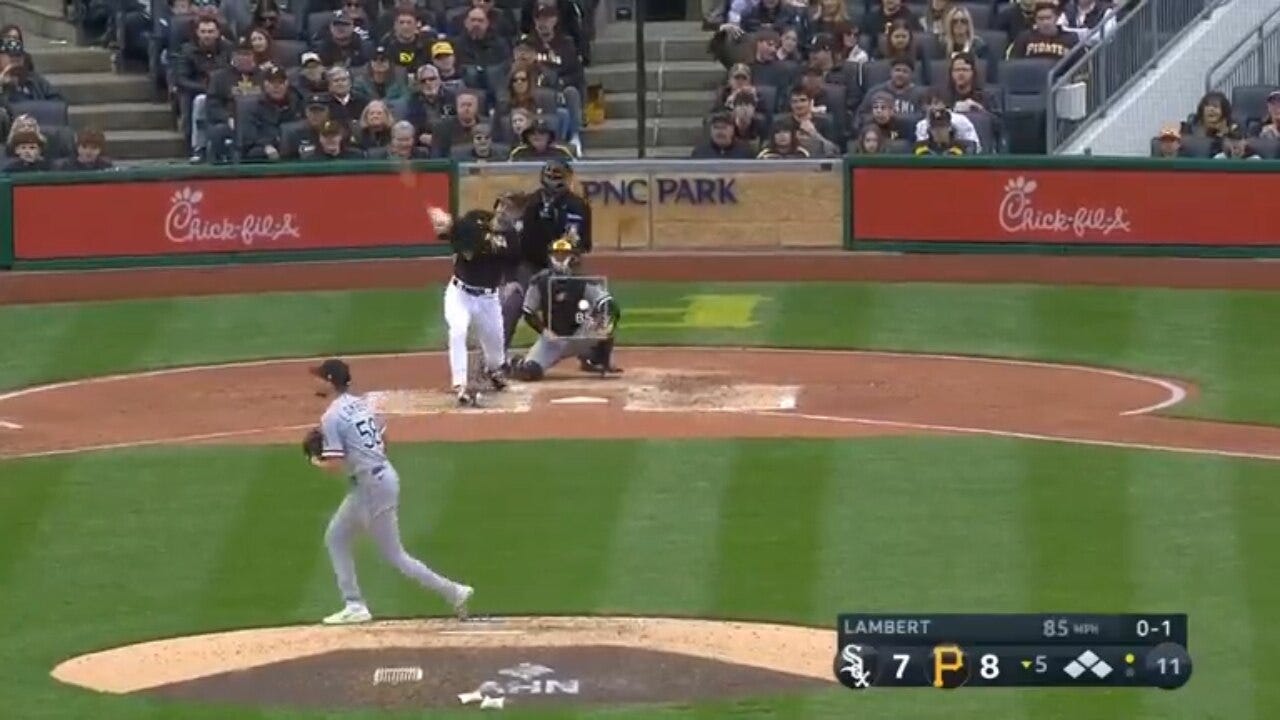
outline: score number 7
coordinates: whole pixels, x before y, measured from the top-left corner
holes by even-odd
[[[895,673],[895,680],[902,680],[905,676],[906,671],[911,656],[908,654],[893,654],[892,657],[894,661],[898,663]]]

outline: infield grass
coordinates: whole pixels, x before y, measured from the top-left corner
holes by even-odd
[[[555,717],[840,718],[1271,718],[1280,716],[1280,688],[1271,681],[1267,657],[1280,640],[1280,529],[1272,518],[1280,493],[1275,463],[996,439],[934,438],[396,445],[391,452],[405,479],[403,527],[407,546],[431,563],[476,585],[481,613],[618,612],[755,618],[829,626],[840,611],[973,612],[1188,612],[1195,673],[1180,691],[889,691],[858,695],[842,691],[696,707],[557,713]],[[18,718],[373,718],[373,713],[322,714],[218,708],[89,693],[56,684],[47,672],[64,657],[145,639],[242,627],[312,622],[338,604],[320,536],[343,490],[298,462],[294,448],[202,447],[136,450],[0,463],[0,602],[10,621],[0,648],[2,716]],[[1277,423],[1280,294],[999,286],[813,284],[621,285],[615,290],[627,307],[672,307],[691,294],[761,295],[750,328],[624,326],[625,342],[848,347],[978,354],[1097,364],[1192,379],[1204,393],[1180,412],[1234,420]],[[435,348],[443,336],[437,290],[273,295],[0,308],[0,336],[19,339],[0,358],[0,387],[145,368],[252,358]],[[410,616],[444,610],[361,548],[361,580],[379,615]]]

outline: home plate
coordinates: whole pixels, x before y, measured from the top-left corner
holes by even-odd
[[[571,396],[567,397],[551,399],[548,403],[560,405],[578,405],[609,404],[608,398],[593,396]]]

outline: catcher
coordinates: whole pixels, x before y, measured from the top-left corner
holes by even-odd
[[[448,350],[452,385],[459,406],[475,406],[478,401],[477,390],[468,384],[468,331],[474,321],[484,362],[483,374],[495,391],[505,389],[505,349],[501,289],[519,254],[519,240],[515,219],[523,205],[523,198],[504,194],[495,202],[494,211],[472,210],[455,220],[443,209],[433,207],[428,210],[437,235],[450,242],[454,253],[453,274],[445,290],[443,306],[448,332]]]
[[[540,336],[524,358],[512,361],[511,376],[524,381],[540,380],[549,369],[565,358],[578,357],[588,367],[602,375],[621,373],[622,369],[613,365],[614,333],[621,315],[619,305],[600,283],[574,275],[578,257],[573,244],[568,238],[561,238],[551,244],[549,257],[550,267],[534,275],[529,284],[523,304],[523,319]]]

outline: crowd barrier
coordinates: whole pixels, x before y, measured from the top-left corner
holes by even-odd
[[[1280,162],[1267,161],[1172,160],[1072,157],[926,158],[871,155],[838,161],[584,161],[576,164],[576,188],[591,201],[595,246],[615,250],[839,248],[870,251],[1097,253],[1280,257],[1280,231],[1274,225],[1273,197],[1280,182]],[[461,165],[431,161],[415,162],[408,173],[385,161],[220,167],[160,167],[91,174],[50,173],[0,177],[0,268],[42,269],[422,256],[448,253],[425,217],[426,204],[461,210],[490,207],[498,192],[537,188],[538,163]]]

